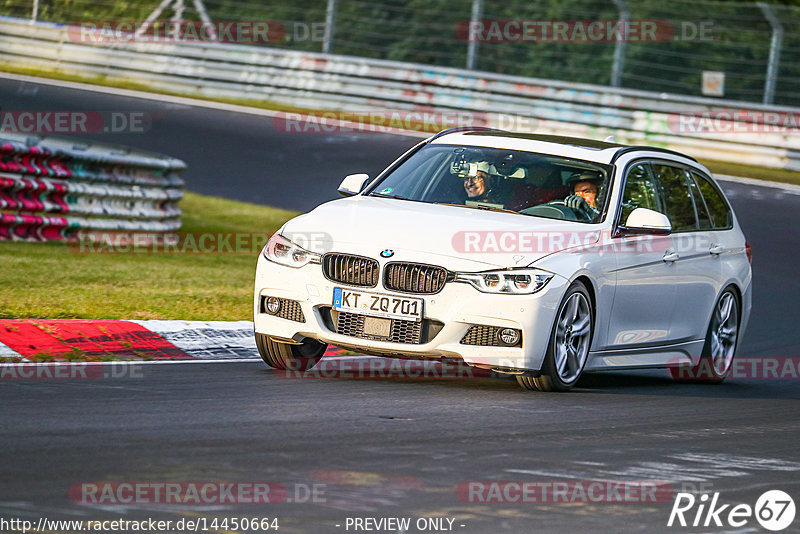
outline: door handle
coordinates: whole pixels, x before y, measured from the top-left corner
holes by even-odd
[[[672,262],[676,261],[680,258],[679,254],[673,251],[667,251],[664,255],[662,259],[666,262]]]
[[[726,251],[725,247],[719,244],[715,244],[710,247],[709,252],[709,253],[713,255],[717,255],[721,254]]]

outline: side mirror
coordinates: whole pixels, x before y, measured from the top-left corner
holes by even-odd
[[[351,196],[359,194],[369,179],[369,175],[364,173],[359,173],[357,174],[352,174],[345,177],[338,188],[339,193],[345,196]]]
[[[624,227],[620,228],[624,233],[633,234],[648,234],[665,235],[669,234],[672,230],[671,224],[667,216],[659,212],[645,208],[636,208],[631,212],[626,221]]]

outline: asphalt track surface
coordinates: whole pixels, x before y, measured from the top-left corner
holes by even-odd
[[[500,378],[444,380],[287,379],[257,363],[140,366],[132,376],[91,380],[1,380],[0,518],[126,519],[201,517],[278,517],[282,532],[346,532],[347,517],[449,517],[456,532],[765,532],[753,518],[745,527],[667,528],[673,498],[658,503],[484,503],[461,500],[456,488],[468,481],[577,481],[598,480],[667,481],[675,491],[720,492],[720,503],[753,505],[764,490],[783,489],[800,504],[800,379],[735,379],[718,386],[676,383],[660,371],[588,374],[570,394],[539,394],[521,391],[514,381]],[[158,115],[147,135],[111,134],[104,139],[172,154],[188,162],[187,183],[190,190],[303,210],[328,198],[343,174],[363,170],[374,173],[415,140],[397,136],[292,136],[274,131],[268,119],[0,80],[2,109],[138,109]],[[754,251],[754,312],[738,358],[800,357],[798,272],[795,266],[800,196],[776,189],[723,183]],[[70,486],[90,481],[248,481],[280,483],[288,489],[292,501],[265,505],[180,506],[165,504],[77,505],[68,498]],[[317,484],[322,493],[314,502],[303,502],[304,488]],[[800,518],[786,532],[800,530]]]

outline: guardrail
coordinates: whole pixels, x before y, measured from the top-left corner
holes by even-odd
[[[696,157],[800,171],[799,109],[706,98],[673,95],[501,75],[450,68],[232,44],[209,43],[141,42],[124,36],[112,43],[83,44],[75,27],[0,18],[0,62],[76,74],[100,76],[121,81],[134,81],[158,89],[190,95],[269,101],[306,108],[368,113],[377,110],[457,110],[475,113],[488,126],[594,138],[612,135],[620,142],[662,146],[686,152]]]
[[[187,166],[180,160],[106,145],[74,143],[64,139],[31,137],[0,133],[0,240],[22,240],[26,241],[67,240],[79,231],[122,231],[165,232],[179,229],[181,211],[177,204],[183,196],[183,182],[177,174]]]

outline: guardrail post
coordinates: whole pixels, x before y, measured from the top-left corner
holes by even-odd
[[[613,0],[619,11],[619,18],[620,26],[623,30],[623,34],[621,37],[619,32],[616,33],[615,44],[611,77],[611,86],[620,88],[622,75],[624,68],[624,63],[628,34],[628,22],[630,18],[630,12],[627,5],[624,0]]]
[[[757,4],[772,27],[772,33],[763,100],[764,104],[769,105],[773,104],[776,83],[779,66],[781,49],[784,30],[782,25],[769,4],[761,1]]]
[[[322,51],[324,53],[331,53],[334,38],[336,13],[337,7],[337,0],[327,0],[326,17]]]
[[[39,4],[39,0],[33,0],[32,12],[31,19],[30,23],[34,23],[37,21],[38,15]]]
[[[482,7],[483,3],[482,0],[473,0],[470,21],[468,28],[468,45],[466,67],[469,70],[474,70],[477,61],[478,49],[478,40],[472,38],[472,25],[475,21],[479,21],[482,16]]]

